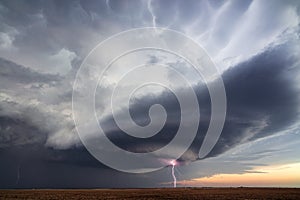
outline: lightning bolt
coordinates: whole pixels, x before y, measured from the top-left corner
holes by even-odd
[[[152,0],[149,0],[147,4],[148,10],[150,13],[152,17],[152,25],[155,29],[156,27],[156,17],[154,13],[152,5],[151,6]]]
[[[176,161],[172,160],[171,163],[172,167],[172,171],[173,183],[173,187],[176,188],[177,180],[176,178],[174,168],[175,170]]]

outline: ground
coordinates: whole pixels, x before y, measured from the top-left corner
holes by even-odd
[[[249,188],[242,187],[238,188],[171,188],[149,189],[80,189],[52,190],[0,190],[0,199],[49,199],[66,199],[70,200],[81,199],[87,199],[91,200],[96,199],[144,199],[200,199],[261,199],[300,199],[300,188]]]

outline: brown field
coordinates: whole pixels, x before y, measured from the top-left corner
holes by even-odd
[[[47,199],[66,199],[70,200],[77,199],[87,199],[91,200],[96,199],[167,199],[250,199],[300,199],[300,188],[294,189],[296,188],[173,188],[162,188],[160,189],[81,189],[53,190],[0,190],[0,199]]]

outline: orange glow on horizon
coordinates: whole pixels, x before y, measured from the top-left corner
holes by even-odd
[[[272,166],[262,167],[256,168],[249,172],[242,174],[219,174],[208,177],[199,178],[188,180],[178,182],[178,185],[194,186],[199,187],[221,187],[225,186],[229,187],[231,186],[235,187],[240,186],[259,186],[264,187],[262,186],[271,187],[300,187],[300,163],[294,163],[290,164],[276,166]]]

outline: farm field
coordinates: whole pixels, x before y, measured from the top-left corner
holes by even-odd
[[[0,199],[38,199],[71,199],[69,200],[82,199],[90,200],[97,199],[142,199],[146,200],[151,199],[218,199],[281,199],[300,199],[300,188],[250,188],[242,187],[240,188],[167,188],[145,189],[70,189],[58,190],[54,189],[34,190],[0,190]]]

